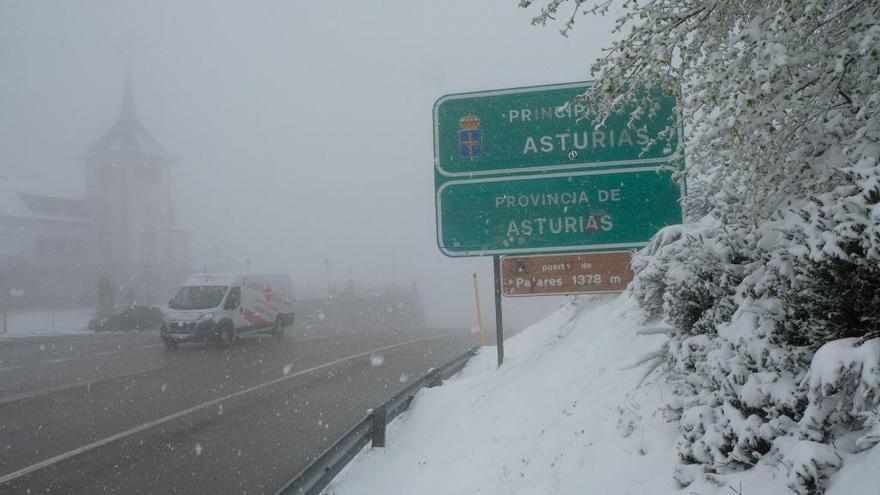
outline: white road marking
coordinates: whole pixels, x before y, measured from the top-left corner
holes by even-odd
[[[31,392],[26,392],[14,395],[4,397],[0,397],[0,405],[18,401],[37,396],[55,393],[79,387],[94,385],[98,383],[114,379],[124,378],[138,374],[153,371],[160,369],[159,367],[152,367],[114,376],[76,382]]]
[[[29,366],[32,367],[62,363],[72,361],[79,359],[87,359],[91,357],[107,356],[120,353],[165,347],[165,344],[151,344],[149,345],[144,345],[128,348],[124,348],[98,352],[77,356],[53,359],[34,363]],[[293,339],[283,341],[282,345],[289,345],[303,342],[328,339],[333,337],[320,335]],[[26,366],[12,366],[14,367],[0,368],[0,372],[23,368]],[[1,399],[0,404],[5,403]]]
[[[69,357],[67,358],[61,358],[50,360],[40,362],[38,365],[53,364],[66,362],[71,361],[75,359],[77,359],[77,357]]]
[[[69,357],[53,359],[39,362],[31,364],[32,367],[39,366],[62,363],[72,361],[79,359],[87,359],[92,357],[112,355],[119,353],[135,351],[155,348],[164,347],[164,344],[153,344],[149,345],[145,345],[128,348],[117,349],[92,353]],[[17,366],[19,367],[5,368],[0,368],[0,372],[10,369],[20,368],[24,366]]]
[[[150,344],[152,345],[137,346],[139,347],[132,348],[135,349],[145,349],[158,348],[165,347],[165,344]]]
[[[107,351],[98,352],[82,356],[80,357],[85,358],[95,356],[102,356],[115,354],[125,352],[164,347],[164,344],[153,344],[149,345],[145,345],[128,348],[124,348]]]
[[[119,440],[192,413],[215,405],[221,402],[262,389],[266,387],[348,361],[413,343],[446,337],[446,335],[439,335],[414,339],[356,354],[286,375],[279,378],[232,393],[168,415],[96,441],[10,473],[0,476],[0,485],[30,473]]]
[[[298,338],[291,339],[284,341],[285,345],[318,340],[323,340],[332,338],[335,336],[318,335],[313,336],[303,337],[296,337]]]

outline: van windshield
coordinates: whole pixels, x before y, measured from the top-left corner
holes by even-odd
[[[185,286],[180,288],[176,295],[171,301],[169,305],[170,309],[191,310],[209,309],[216,307],[220,304],[227,289],[227,286]]]

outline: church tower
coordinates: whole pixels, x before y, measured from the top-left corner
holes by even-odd
[[[119,117],[109,130],[91,146],[85,156],[87,205],[95,230],[94,248],[102,261],[105,273],[121,291],[117,301],[133,296],[140,302],[150,302],[169,282],[169,270],[186,267],[186,260],[180,260],[180,232],[173,231],[173,210],[170,185],[169,165],[174,159],[153,137],[140,122],[136,114],[130,75],[126,72]]]

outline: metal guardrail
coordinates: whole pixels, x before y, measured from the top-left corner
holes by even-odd
[[[275,495],[318,495],[332,480],[360,451],[371,440],[373,447],[384,447],[386,425],[407,409],[418,391],[425,387],[429,388],[441,385],[443,380],[451,377],[460,371],[471,357],[476,353],[477,347],[473,347],[440,368],[432,368],[422,377],[376,409],[371,410],[367,416],[352,428],[283,487]]]

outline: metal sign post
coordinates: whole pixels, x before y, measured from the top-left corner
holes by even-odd
[[[493,257],[495,305],[496,321],[496,331],[497,363],[499,367],[502,365],[504,357],[503,339],[502,302],[502,297],[500,265],[500,256],[496,255]]]

